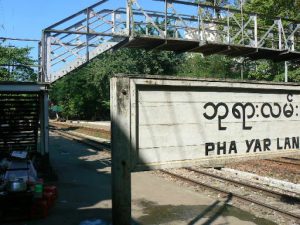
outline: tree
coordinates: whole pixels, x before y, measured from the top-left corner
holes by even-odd
[[[273,17],[280,17],[288,19],[292,19],[299,20],[300,18],[300,0],[252,0],[250,1],[246,1],[244,6],[245,10],[253,12],[260,13],[265,15],[269,15]]]
[[[199,54],[193,54],[189,56],[191,57],[187,57],[186,62],[181,66],[179,74],[182,76],[203,77],[204,78],[220,78],[224,79],[231,78],[231,79],[240,78],[240,72],[239,63],[235,59],[231,58],[221,55],[215,55],[204,57]]]
[[[5,81],[36,81],[37,77],[37,75],[31,67],[35,62],[30,56],[29,53],[30,55],[31,48],[22,48],[2,46],[0,44],[0,80]]]
[[[201,77],[224,78],[240,78],[242,62],[240,58],[230,58],[219,55],[215,55],[207,57],[203,57],[199,54],[189,54],[179,55],[169,52],[148,51],[137,49],[121,49],[113,53],[109,52],[101,55],[85,66],[64,77],[53,85],[50,95],[51,99],[55,104],[63,107],[63,116],[72,119],[109,119],[109,94],[110,88],[109,81],[112,75],[120,73],[125,74],[175,75]],[[300,1],[266,0],[256,0],[248,1],[244,0],[244,7],[246,11],[251,11],[273,16],[277,15],[296,19],[299,15],[299,8],[295,7]],[[264,80],[283,80],[283,64],[265,60],[259,61],[249,61],[243,62],[244,67],[244,77],[247,79]],[[241,2],[240,0],[232,1],[213,0],[201,1],[196,0],[193,2],[199,2],[217,6],[236,5]],[[291,65],[290,79],[294,81],[300,81],[300,74],[299,65],[295,63]],[[152,25],[148,24],[146,28],[136,25],[136,33],[144,34],[146,31],[151,33],[156,32]],[[208,16],[212,17],[216,14],[219,20],[223,20],[222,12],[217,10],[215,12],[211,9]],[[160,23],[157,21],[158,26],[163,26],[164,20]],[[167,32],[172,36],[172,29]],[[288,7],[294,6],[290,12]],[[272,9],[273,3],[277,10]],[[166,23],[174,22],[170,20]]]
[[[284,19],[300,20],[300,0],[247,0],[244,5],[245,10],[255,12],[269,16],[273,19],[276,17],[280,17]],[[255,70],[254,72],[253,67],[249,69],[249,77],[252,79],[260,79],[269,80],[284,81],[284,67],[283,63],[275,63],[271,61],[260,60],[255,63]],[[289,81],[300,81],[300,63],[291,62],[289,68]],[[288,21],[284,21],[283,24],[286,30],[294,22]],[[259,22],[267,24],[267,20],[263,21]]]
[[[253,80],[257,80],[276,81],[283,81],[283,77],[285,77],[281,75],[284,73],[284,63],[275,63],[269,60],[261,60],[257,61],[248,61],[247,64],[247,70],[246,72],[248,79]],[[282,79],[279,78],[282,76]]]
[[[172,75],[177,73],[178,66],[184,59],[184,55],[179,55],[169,52],[148,51],[137,49],[121,49],[113,53],[109,52],[101,55],[84,67],[77,70],[66,76],[54,84],[50,93],[51,100],[54,104],[63,106],[63,116],[72,119],[109,119],[109,110],[110,88],[109,81],[112,76],[119,73],[126,74]]]

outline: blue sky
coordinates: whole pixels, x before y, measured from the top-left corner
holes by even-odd
[[[42,29],[54,23],[59,20],[64,18],[84,8],[97,2],[97,0],[0,0],[0,36],[17,37],[23,37],[36,39],[40,39]]]
[[[33,39],[40,39],[41,37],[42,30],[56,22],[69,16],[91,5],[100,1],[101,0],[0,0],[0,37],[28,38]],[[164,11],[164,2],[160,2],[149,0],[138,0],[139,4],[145,9],[152,10]],[[113,9],[121,6],[125,8],[126,0],[109,0],[103,7]],[[26,42],[6,41],[4,44],[22,47],[28,46],[36,48],[37,44],[36,43]],[[193,13],[189,7],[186,8],[181,5],[177,6],[182,10],[189,13]],[[34,50],[32,55],[35,59],[38,51]],[[189,2],[194,0],[185,0]]]
[[[97,0],[0,0],[0,36],[40,39],[42,29],[76,12],[99,1]],[[109,0],[106,6],[111,6],[116,7],[116,1],[120,5],[125,5],[125,0]],[[144,5],[149,6],[149,3],[144,3]],[[155,2],[150,3],[155,5]]]
[[[100,0],[0,0],[0,37],[30,38],[31,39],[40,39],[42,30],[47,27],[58,21],[99,1]],[[126,6],[125,5],[126,0],[109,0],[104,7],[110,7],[114,8],[118,5]],[[5,41],[6,45],[21,46],[30,46],[36,48],[37,44],[29,42],[24,43],[13,41]],[[143,6],[149,6],[151,2],[151,6],[157,4],[157,3],[147,0],[139,0],[143,2]],[[34,55],[36,55],[36,51],[33,49]]]
[[[80,10],[90,5],[94,4],[98,0],[0,0],[0,36],[3,37],[26,38],[35,39],[40,39],[42,30],[48,26]],[[36,48],[37,44],[33,42],[27,42],[7,41],[5,45],[22,46],[28,46]],[[36,58],[37,52],[34,48],[32,55],[32,57]]]

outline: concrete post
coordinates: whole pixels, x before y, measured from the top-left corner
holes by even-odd
[[[112,159],[112,203],[113,225],[131,225],[131,168],[130,155],[131,151],[130,136],[130,101],[129,78],[111,78],[111,131],[112,135],[111,139]]]

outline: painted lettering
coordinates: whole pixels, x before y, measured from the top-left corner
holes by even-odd
[[[293,149],[299,149],[300,148],[299,143],[299,137],[292,137],[292,143]]]
[[[277,138],[277,148],[278,150],[282,150],[283,148],[284,147],[280,145],[280,140],[281,139]]]
[[[219,142],[217,144],[217,154],[220,155],[222,151],[224,156],[226,153],[226,142],[221,142],[223,143]]]
[[[215,149],[215,144],[210,142],[211,143],[205,143],[205,155],[208,156],[211,151],[212,153]]]
[[[233,151],[236,155],[237,154],[237,150],[236,143],[235,141],[231,141],[230,143],[229,152],[227,153],[231,154]]]
[[[293,103],[293,95],[288,93],[287,98],[287,103],[280,103],[276,102],[270,103],[266,102],[262,103],[240,102],[232,103],[228,103],[221,102],[219,103],[209,102],[204,105],[205,112],[203,113],[204,117],[208,120],[212,120],[217,118],[218,125],[218,129],[221,131],[227,130],[227,126],[224,126],[224,121],[230,114],[236,119],[242,121],[242,130],[252,130],[253,126],[249,125],[248,121],[255,117],[260,117],[272,119],[280,119],[284,118],[288,119],[294,117],[300,117],[299,106]],[[231,104],[233,105],[230,109]],[[208,111],[211,110],[211,112]]]
[[[232,108],[232,113],[234,117],[238,119],[242,119],[243,125],[243,129],[246,130],[251,130],[252,128],[252,126],[246,126],[246,121],[247,119],[251,119],[255,114],[255,108],[252,103],[248,103],[244,104],[240,103],[235,103]],[[248,111],[247,109],[248,107]]]
[[[255,145],[253,150],[254,152],[258,151],[262,151],[261,144],[260,145],[260,140],[258,139],[255,140]]]
[[[269,150],[268,151],[272,150],[270,149],[271,143],[271,139],[267,138],[263,140],[263,150],[265,151]]]
[[[286,136],[284,144],[284,149],[291,149],[291,147],[290,138],[287,138]]]
[[[252,141],[246,140],[247,151],[245,152],[249,153],[255,140],[255,139],[250,140]]]

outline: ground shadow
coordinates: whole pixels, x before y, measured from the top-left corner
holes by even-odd
[[[112,219],[111,196],[111,162],[109,154],[99,153],[100,149],[90,148],[85,145],[61,137],[52,133],[50,137],[50,162],[58,177],[58,181],[50,182],[58,187],[59,195],[55,205],[50,211],[48,217],[41,219],[22,222],[5,223],[11,225],[21,225],[25,224],[30,225],[58,225],[62,224],[67,225],[78,225],[83,221],[100,219],[107,222],[107,225],[111,223]],[[133,221],[134,224],[138,225],[138,223]]]

